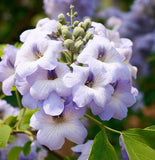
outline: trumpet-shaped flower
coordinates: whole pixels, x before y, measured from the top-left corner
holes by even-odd
[[[43,38],[47,39],[51,39],[49,37],[50,34],[51,36],[53,32],[57,31],[57,21],[55,20],[50,20],[49,18],[46,18],[39,20],[36,26],[36,28],[24,31],[20,36],[21,43],[22,42],[30,41]]]
[[[17,57],[15,65],[16,67],[16,72],[19,76],[24,78],[25,77],[32,74],[33,73],[40,67],[45,69],[50,70],[54,69],[57,65],[57,63],[56,54],[60,54],[60,53],[62,50],[62,43],[59,41],[49,40],[51,41],[47,40],[42,39],[42,40],[29,41],[24,43],[20,49]]]
[[[127,115],[127,107],[131,106],[132,105],[136,102],[135,96],[137,95],[137,90],[136,90],[132,88],[130,80],[124,80],[120,79],[113,83],[112,85],[114,89],[114,93],[112,94],[111,101],[105,105],[104,109],[101,110],[101,108],[94,106],[96,105],[91,105],[91,108],[94,114],[98,114],[101,119],[104,120],[110,120],[112,117],[120,120],[126,117]]]
[[[90,104],[93,100],[94,100],[97,105],[103,107],[106,103],[110,101],[111,95],[113,92],[113,88],[108,84],[109,82],[105,79],[107,78],[105,75],[106,72],[102,71],[92,64],[91,66],[87,67],[81,67],[74,64],[72,65],[73,69],[73,73],[69,73],[65,75],[63,79],[66,86],[71,87],[72,89],[73,100],[78,106],[79,107],[83,107]]]
[[[65,74],[70,72],[69,68],[65,64],[61,63],[58,63],[57,67],[55,69],[51,70],[45,70],[41,68],[38,69],[35,73],[30,76],[27,77],[27,80],[31,87],[30,89],[30,93],[35,99],[42,100],[46,99],[49,95],[50,93],[55,91],[59,96],[61,96],[65,97],[69,96],[71,91],[69,90],[71,89],[67,88],[63,82],[63,78]]]
[[[81,144],[71,148],[74,152],[81,152],[81,154],[78,159],[79,160],[87,160],[89,156],[93,143],[93,140],[88,140],[85,144]]]
[[[65,141],[65,138],[75,143],[79,144],[83,143],[83,142],[87,135],[87,131],[79,119],[84,116],[85,110],[84,108],[80,109],[76,109],[78,108],[71,102],[71,103],[65,105],[65,109],[61,115],[57,116],[52,116],[45,114],[43,110],[41,110],[35,113],[31,118],[30,122],[30,126],[38,130],[37,135],[37,139],[39,143],[46,146],[51,150],[56,150],[61,148]]]
[[[16,56],[18,49],[15,47],[11,45],[7,45],[7,47],[4,51],[5,55],[4,55],[1,57],[2,61],[0,63],[0,80],[2,83],[2,89],[5,95],[12,95],[11,91],[12,87],[15,83],[15,70],[14,63],[15,65]]]
[[[118,51],[113,47],[108,39],[104,37],[98,36],[94,36],[93,40],[90,40],[87,45],[82,52],[77,58],[77,61],[81,63],[88,64],[93,63],[97,65],[95,66],[99,66],[102,68],[106,70],[108,75],[107,78],[111,78],[110,79],[109,81],[114,82],[119,78],[127,79],[130,77],[130,73],[127,67],[123,62],[124,57],[120,55]]]

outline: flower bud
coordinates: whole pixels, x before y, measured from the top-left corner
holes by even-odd
[[[91,26],[91,20],[88,18],[84,20],[84,26],[85,30],[88,30]]]
[[[74,35],[75,39],[81,36],[83,38],[85,34],[85,33],[84,29],[80,27],[76,27],[73,32],[73,37]]]
[[[77,52],[78,51],[82,48],[83,44],[83,41],[81,40],[77,40],[79,41],[75,42],[75,47]]]
[[[62,24],[58,22],[57,25],[57,29],[60,34],[61,34],[61,32]]]
[[[78,17],[78,12],[74,12],[74,16],[77,17]]]
[[[80,21],[74,21],[73,26],[74,24],[74,27],[78,26],[79,22]]]
[[[63,29],[62,31],[62,35],[65,40],[68,39],[72,39],[72,35],[68,29]]]
[[[64,13],[63,15],[62,13],[58,15],[59,22],[62,24],[65,24],[65,18]]]
[[[84,28],[84,24],[85,23],[81,22],[77,25],[80,27]]]
[[[65,40],[63,44],[67,49],[71,51],[74,50],[74,41],[70,39],[66,39],[68,40]]]
[[[61,28],[61,30],[63,30],[67,29],[69,32],[69,28],[65,25],[64,24]]]
[[[83,40],[87,43],[90,39],[93,39],[93,34],[91,32],[87,31],[85,36]]]

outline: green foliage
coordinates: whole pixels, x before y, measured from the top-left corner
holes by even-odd
[[[130,159],[131,160],[153,160],[155,156],[155,126],[153,126],[143,129],[130,129],[126,131],[122,132],[122,136],[123,142],[127,151],[128,155]]]
[[[94,140],[91,152],[89,157],[88,160],[117,160],[116,152],[115,151],[113,147],[110,143],[107,136],[105,131],[104,130],[104,129],[100,131],[96,136]]]
[[[151,125],[153,126],[146,127],[145,130],[151,130],[155,131],[155,125]]]
[[[18,42],[17,42],[13,45],[17,48],[18,48],[19,50],[22,45],[22,43]]]
[[[29,141],[24,145],[23,150],[24,156],[28,156],[31,150],[31,143],[33,142]]]
[[[9,152],[7,156],[7,159],[10,160],[15,160],[19,159],[19,155],[21,152],[23,148],[24,147],[17,146],[15,147],[13,147]]]
[[[23,151],[25,157],[28,156],[31,150],[31,143],[33,142],[29,141],[22,147],[23,146],[16,146],[12,148],[11,149],[7,155],[7,159],[10,160],[15,160],[19,159],[19,154]]]
[[[17,90],[15,85],[13,85],[11,91],[16,91]]]
[[[4,56],[4,50],[7,46],[7,44],[0,44],[0,58],[3,54]]]
[[[29,128],[30,119],[31,117],[37,110],[32,110],[25,108],[23,108],[22,110],[21,108],[18,119],[20,120],[19,129],[24,130]]]
[[[77,160],[77,158],[78,157],[74,156],[67,157],[69,156],[65,157],[65,159],[63,160]]]
[[[53,154],[48,154],[48,156],[44,159],[47,160],[59,160],[61,159],[57,157]]]
[[[17,121],[17,116],[10,116],[6,118],[4,122],[4,124],[11,126],[9,127],[14,127]]]
[[[9,139],[11,133],[11,129],[10,126],[2,124],[0,124],[0,148],[2,148],[6,149],[7,147],[6,146]]]

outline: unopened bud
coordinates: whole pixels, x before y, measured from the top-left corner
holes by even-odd
[[[61,30],[65,30],[65,29],[69,30],[69,29],[66,25],[62,25]]]
[[[74,41],[70,39],[66,39],[68,40],[65,40],[63,44],[68,50],[72,51],[74,48]]]
[[[91,26],[91,20],[88,18],[84,20],[84,26],[85,30],[88,30]]]
[[[92,33],[88,31],[85,36],[84,39],[85,42],[87,42],[91,39],[93,39],[93,37],[94,37]]]
[[[57,25],[57,29],[60,34],[61,34],[61,32],[62,24],[58,22]]]
[[[72,5],[70,5],[70,9],[74,9],[74,6]]]
[[[73,37],[74,35],[75,39],[79,37],[80,36],[83,38],[85,34],[85,33],[84,29],[80,27],[76,27],[73,32]]]
[[[64,13],[63,15],[62,13],[58,15],[59,22],[62,24],[65,24],[65,18]]]
[[[73,26],[74,24],[74,27],[78,26],[79,22],[80,21],[74,21]]]
[[[77,17],[78,17],[78,12],[74,12],[74,16]]]
[[[76,42],[75,43],[75,47],[78,52],[82,47],[83,45],[83,41],[81,40],[80,40]]]
[[[84,28],[84,23],[82,22],[81,21],[78,25],[78,27]]]
[[[68,11],[66,15],[69,16],[70,16],[70,13]]]
[[[63,29],[61,30],[62,34],[62,35],[65,40],[68,39],[72,39],[72,35],[68,29]]]

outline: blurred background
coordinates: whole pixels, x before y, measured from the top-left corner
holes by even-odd
[[[131,64],[138,67],[138,75],[136,80],[134,83],[139,91],[139,95],[137,98],[137,103],[133,106],[129,108],[128,115],[126,118],[121,121],[113,119],[107,122],[102,122],[105,124],[115,129],[120,130],[131,128],[143,128],[155,124],[155,0],[111,0],[94,0],[94,4],[91,4],[93,9],[92,20],[99,22],[105,25],[110,28],[117,30],[120,34],[120,36],[126,38],[130,38],[134,42],[133,49],[133,57],[131,60]],[[56,18],[57,14],[61,12],[66,11],[65,3],[55,4],[52,10],[47,9],[47,6],[44,1],[40,0],[1,0],[0,3],[0,51],[2,54],[4,47],[3,49],[2,44],[14,44],[19,41],[19,37],[21,33],[25,30],[29,29],[34,28],[38,20],[47,16],[51,17]],[[61,159],[67,155],[71,155],[73,153],[65,146],[71,146],[70,142],[67,143],[62,150],[50,154],[49,159],[53,156],[57,159]],[[88,123],[89,132],[88,139],[93,139],[100,129],[95,125],[90,122],[86,122]],[[115,146],[115,148],[118,152],[118,156],[120,157],[118,138],[118,136],[116,140],[116,135],[108,132],[111,143]],[[14,94],[12,97],[4,97],[1,88],[0,91],[0,97],[5,99],[14,106],[18,106],[17,105]],[[77,8],[78,11],[82,8]],[[63,10],[58,10],[60,8]]]

